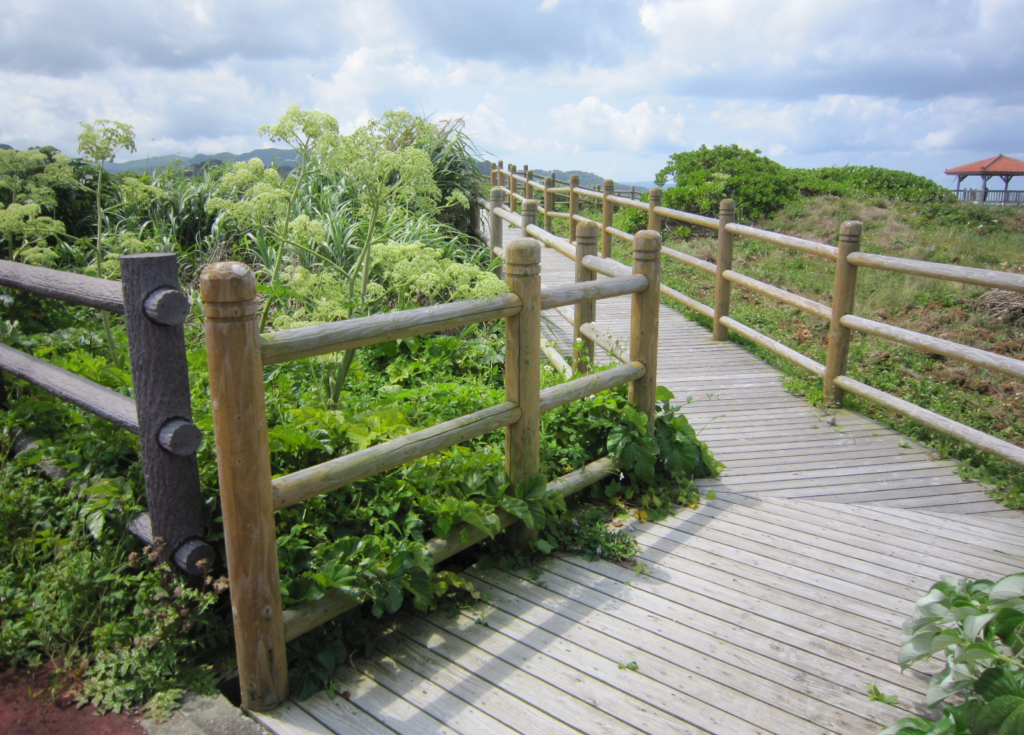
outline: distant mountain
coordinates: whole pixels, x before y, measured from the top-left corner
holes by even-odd
[[[567,183],[571,175],[575,174],[580,176],[580,186],[588,188],[602,190],[604,178],[591,172],[576,170],[555,170],[531,169],[539,180],[554,174],[555,179]],[[632,186],[636,186],[637,192],[641,194],[654,186],[653,182],[620,182],[616,181],[616,189],[621,191]],[[478,161],[479,170],[487,177],[490,172],[491,162],[485,161]]]
[[[297,154],[289,149],[268,148],[255,150],[241,154],[223,152],[211,155],[200,154],[187,158],[177,155],[168,155],[107,164],[106,169],[114,173],[133,172],[143,173],[147,171],[152,172],[173,165],[178,165],[187,170],[197,171],[214,164],[208,163],[216,159],[219,163],[247,161],[257,157],[266,165],[277,165],[283,174],[290,171],[297,165]]]

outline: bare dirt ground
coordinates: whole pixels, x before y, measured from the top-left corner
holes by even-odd
[[[55,695],[48,682],[49,672],[45,669],[33,675],[14,670],[0,671],[0,732],[4,735],[144,735],[145,731],[134,716],[119,714],[96,715],[95,708],[88,706],[77,709],[74,701],[65,693]]]

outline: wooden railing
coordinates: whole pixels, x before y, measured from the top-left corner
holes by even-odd
[[[140,437],[148,511],[132,521],[128,530],[147,543],[156,544],[163,560],[173,559],[179,568],[196,575],[208,570],[214,558],[213,548],[204,542],[204,511],[196,454],[203,437],[193,422],[183,324],[190,311],[189,299],[179,289],[177,262],[175,254],[152,253],[120,257],[123,281],[119,282],[0,260],[0,285],[69,303],[125,315],[135,399],[6,345],[0,344],[0,369],[86,410]],[[0,399],[4,390],[0,371]]]
[[[271,708],[288,696],[285,643],[363,602],[363,598],[333,589],[320,599],[282,610],[274,519],[274,511],[347,486],[352,483],[501,428],[506,429],[506,468],[511,487],[540,471],[540,417],[543,412],[624,383],[630,383],[630,399],[651,418],[655,408],[657,336],[660,277],[660,233],[639,233],[634,239],[634,268],[591,257],[580,261],[577,284],[542,289],[540,277],[541,243],[524,237],[501,247],[500,234],[494,241],[504,259],[509,294],[489,300],[465,301],[265,334],[259,332],[255,277],[247,265],[221,262],[204,269],[201,281],[206,326],[208,362],[242,705],[251,711]],[[505,403],[277,478],[271,476],[263,376],[263,366],[504,318],[506,326]],[[633,332],[627,364],[572,380],[545,390],[540,390],[541,310],[575,304],[579,315],[593,314],[595,300],[633,293]],[[606,456],[548,484],[548,492],[567,496],[617,471],[615,462]],[[436,564],[486,538],[485,531],[466,524],[427,544]],[[517,522],[515,517],[498,510],[503,530]],[[521,523],[513,535],[521,543],[531,538]],[[525,202],[524,217],[536,217],[536,202]],[[594,281],[593,272],[615,272],[610,280]],[[577,363],[578,372],[586,374],[587,364]]]
[[[955,265],[947,265],[860,252],[861,223],[853,221],[842,224],[838,247],[735,223],[735,203],[728,199],[721,201],[718,219],[661,206],[662,192],[658,187],[649,191],[649,202],[638,202],[614,195],[614,183],[608,179],[600,193],[578,187],[578,177],[573,176],[568,188],[548,186],[517,174],[513,165],[506,170],[494,167],[490,201],[478,200],[492,212],[492,233],[495,215],[518,225],[525,220],[515,215],[515,203],[531,196],[543,197],[544,227],[524,222],[523,231],[571,257],[577,256],[582,224],[597,227],[601,235],[601,256],[610,259],[612,238],[633,242],[635,236],[610,226],[616,207],[630,207],[648,212],[648,231],[660,232],[665,219],[717,230],[718,246],[715,264],[663,246],[661,255],[715,276],[714,306],[704,304],[662,283],[661,294],[712,320],[713,339],[726,341],[730,330],[776,355],[823,379],[825,395],[834,403],[841,406],[846,392],[912,419],[932,429],[1024,467],[1024,449],[846,376],[851,334],[857,332],[892,341],[1015,377],[1024,379],[1024,361],[856,316],[854,312],[858,268],[868,268],[1024,293],[1024,275]],[[748,237],[836,263],[832,305],[827,305],[735,272],[732,266],[733,241],[735,236]],[[821,363],[728,316],[733,283],[792,306],[830,322],[826,363]],[[601,222],[581,216],[579,204],[581,196],[601,202]],[[569,219],[570,236],[568,240],[551,234],[551,221],[556,218]],[[567,194],[568,212],[556,211],[551,196],[557,192]],[[511,202],[508,210],[501,205],[506,198]],[[583,334],[598,336],[592,328]],[[605,338],[607,349],[616,346]]]
[[[960,201],[993,204],[1016,205],[1024,205],[1024,191],[988,190],[962,189],[964,190],[957,190],[956,193]]]

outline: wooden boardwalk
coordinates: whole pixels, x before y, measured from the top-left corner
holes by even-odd
[[[872,734],[909,712],[922,713],[928,664],[904,675],[895,663],[901,627],[917,599],[943,574],[993,579],[1024,569],[1023,515],[992,503],[978,485],[960,480],[952,462],[938,460],[929,450],[851,411],[827,415],[784,391],[779,372],[732,344],[711,342],[708,332],[667,307],[662,307],[658,383],[668,386],[727,468],[720,479],[701,481],[718,499],[634,529],[643,552],[636,569],[564,556],[546,560],[540,580],[493,570],[468,573],[487,601],[456,615],[401,616],[379,643],[379,654],[336,672],[346,698],[317,695],[258,718],[278,735],[373,733],[523,733],[565,733]],[[598,325],[624,338],[628,327],[628,298],[599,302]],[[542,275],[549,284],[572,280],[571,261],[546,248]],[[565,349],[565,321],[550,312],[546,329]],[[896,707],[868,700],[869,684],[900,698]]]

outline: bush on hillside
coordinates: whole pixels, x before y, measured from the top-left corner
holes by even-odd
[[[710,216],[717,216],[719,201],[724,198],[734,198],[744,219],[758,219],[774,214],[797,195],[795,174],[784,166],[760,154],[760,150],[749,151],[734,144],[710,147],[703,145],[697,150],[672,154],[667,165],[655,177],[656,184],[663,187],[671,178],[674,184],[664,191],[664,206]]]
[[[850,165],[811,169],[791,169],[796,178],[800,194],[812,196],[825,194],[846,197],[862,197],[879,196],[891,199],[912,202],[946,202],[955,200],[953,193],[930,179],[908,172],[873,166],[857,166]]]

